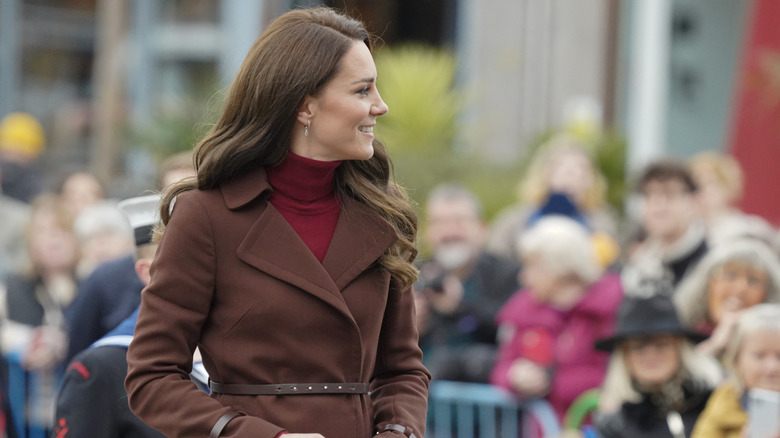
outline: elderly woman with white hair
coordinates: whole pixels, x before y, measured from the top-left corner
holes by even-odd
[[[595,416],[595,427],[602,438],[630,437],[635,438],[677,438],[689,436],[713,389],[722,380],[722,371],[715,360],[692,347],[707,336],[691,330],[681,324],[671,299],[662,290],[648,296],[631,296],[626,298],[620,308],[616,335],[595,343],[597,349],[611,352],[612,356],[600,397],[599,411]],[[664,288],[665,284],[657,283],[655,287]]]
[[[520,237],[519,252],[524,265],[521,274],[525,288],[515,293],[499,312],[496,321],[499,326],[500,350],[491,377],[492,384],[511,390],[523,398],[547,397],[561,420],[570,405],[581,393],[601,385],[609,355],[593,350],[593,341],[613,333],[615,316],[623,295],[619,277],[613,273],[606,273],[597,260],[590,234],[580,223],[565,216],[555,215],[541,218]]]
[[[737,320],[746,309],[761,303],[780,303],[780,261],[775,253],[761,241],[747,238],[733,241],[726,245],[718,246],[706,255],[690,276],[679,285],[674,297],[675,302],[681,317],[686,324],[701,332],[711,335],[709,339],[699,344],[698,348],[705,353],[718,357],[722,354],[728,341],[732,337]]]
[[[751,398],[759,399],[760,392],[775,400],[780,399],[780,304],[761,304],[752,307],[741,314],[738,320],[734,334],[730,339],[723,358],[724,365],[729,372],[730,377],[717,388],[710,398],[693,431],[692,438],[705,438],[780,437],[780,413],[772,413],[772,407],[777,408],[776,404],[766,402],[760,403],[770,408],[770,412],[751,411]]]

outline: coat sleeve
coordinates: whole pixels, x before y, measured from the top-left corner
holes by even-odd
[[[406,428],[406,435],[413,433],[419,438],[424,437],[427,407],[428,389],[431,377],[428,371],[422,364],[422,353],[418,345],[418,332],[416,327],[413,291],[411,289],[399,290],[391,288],[381,330],[377,354],[377,360],[371,383],[371,396],[375,409],[374,426],[377,431],[389,424],[396,424]]]
[[[208,212],[194,192],[186,192],[177,199],[174,211],[167,226],[151,268],[151,282],[143,292],[141,306],[133,340],[128,351],[128,373],[125,383],[132,411],[145,422],[169,437],[208,437],[217,422],[232,415],[231,409],[199,390],[190,379],[193,353],[199,340],[200,333],[208,314],[215,288],[216,262],[212,225]],[[219,437],[273,438],[283,429],[260,418],[242,415],[231,419]]]

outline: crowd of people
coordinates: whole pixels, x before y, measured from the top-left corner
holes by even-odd
[[[231,436],[304,437],[376,435],[423,437],[428,382],[457,381],[494,385],[520,399],[546,399],[561,422],[585,400],[595,400],[576,432],[610,437],[779,437],[780,429],[755,406],[780,406],[780,252],[778,232],[765,220],[738,210],[743,180],[738,163],[725,153],[706,152],[684,161],[667,158],[651,162],[633,178],[638,209],[624,217],[605,202],[606,183],[589,148],[564,133],[542,145],[519,184],[521,197],[489,222],[475,193],[454,181],[433,188],[419,215],[422,219],[419,242],[414,209],[391,177],[387,151],[372,137],[375,120],[389,110],[376,89],[370,37],[360,23],[325,8],[289,12],[273,23],[253,47],[230,90],[220,120],[190,154],[162,163],[155,195],[121,201],[108,198],[104,185],[88,171],[71,172],[59,182],[46,181],[36,163],[45,143],[44,131],[32,116],[15,112],[0,123],[0,276],[0,397],[4,430],[10,438],[34,430],[61,438],[87,436]],[[298,58],[318,60],[303,67]],[[284,94],[276,89],[294,83]]]
[[[523,196],[517,205],[508,207],[490,224],[482,217],[478,200],[464,187],[448,183],[434,190],[427,202],[423,230],[430,251],[421,259],[421,280],[416,284],[418,321],[426,364],[435,380],[452,380],[496,385],[522,399],[545,398],[556,413],[562,427],[575,411],[583,420],[578,432],[603,437],[713,437],[780,436],[780,429],[747,431],[764,427],[766,412],[750,415],[753,392],[768,391],[774,398],[774,418],[780,418],[780,295],[778,232],[764,219],[740,211],[738,207],[743,178],[737,161],[725,153],[704,152],[685,161],[666,157],[650,163],[635,176],[636,216],[619,217],[605,202],[603,179],[584,145],[562,134],[542,147],[520,187]]]

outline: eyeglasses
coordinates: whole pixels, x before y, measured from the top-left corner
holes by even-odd
[[[709,278],[725,282],[732,283],[742,280],[746,282],[749,287],[767,287],[767,276],[765,271],[756,268],[745,266],[734,266],[727,264],[714,270]]]

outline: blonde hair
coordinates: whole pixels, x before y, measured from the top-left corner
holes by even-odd
[[[518,186],[518,193],[522,202],[532,205],[539,205],[548,197],[548,177],[556,159],[567,154],[577,154],[585,157],[590,166],[590,170],[593,176],[593,182],[586,192],[582,204],[577,206],[587,211],[591,211],[603,205],[606,199],[606,180],[595,165],[594,160],[586,145],[567,134],[558,134],[540,146],[532,158],[527,173]]]
[[[780,302],[780,260],[774,252],[765,244],[758,240],[746,238],[732,240],[727,244],[717,246],[707,253],[690,274],[682,281],[674,295],[674,301],[683,322],[690,326],[710,321],[707,297],[711,275],[716,269],[729,262],[740,261],[763,270],[767,273],[769,281],[767,285],[764,302],[771,303]]]
[[[609,402],[610,406],[618,408],[625,402],[637,403],[641,401],[642,396],[634,387],[625,356],[624,348],[618,347],[613,351],[602,388],[602,399]],[[682,338],[679,344],[680,366],[693,380],[704,384],[709,388],[714,388],[722,381],[723,375],[721,368],[713,358],[697,351],[688,339]]]
[[[586,228],[573,219],[557,215],[542,218],[528,230],[522,234],[518,242],[519,251],[521,258],[533,255],[539,257],[546,267],[557,276],[575,275],[586,284],[591,284],[597,281],[603,273],[603,269],[596,256],[596,250],[593,245],[591,238]]]
[[[732,156],[718,152],[712,151],[707,151],[694,155],[689,161],[689,169],[694,176],[701,172],[711,172],[726,189],[727,193],[727,198],[730,203],[736,202],[742,197],[743,191],[743,174],[740,164]]]
[[[730,339],[723,356],[723,365],[730,374],[730,379],[736,390],[741,395],[747,389],[739,371],[736,366],[737,361],[745,342],[746,338],[753,333],[763,330],[775,332],[778,336],[778,342],[780,342],[780,304],[772,303],[766,303],[753,306],[740,315],[737,325],[733,335]]]

